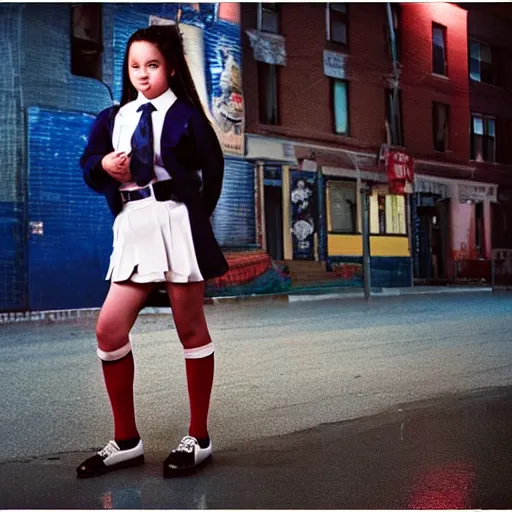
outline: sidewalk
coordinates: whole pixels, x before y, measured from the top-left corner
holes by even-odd
[[[347,299],[364,299],[364,292],[363,288],[347,287],[324,286],[320,287],[309,287],[293,288],[283,293],[217,297],[205,297],[205,305],[214,305],[231,303],[254,302],[266,302],[275,301],[291,303],[296,302]],[[449,285],[445,286],[424,286],[381,288],[371,288],[371,298],[376,298],[396,296],[435,294],[493,293],[493,288],[489,286],[467,285]],[[97,315],[100,308],[84,308],[82,309],[56,310],[24,312],[8,312],[0,313],[0,324],[14,323],[32,321],[40,321],[51,322],[93,317]],[[156,314],[169,313],[170,307],[145,307],[140,314]]]

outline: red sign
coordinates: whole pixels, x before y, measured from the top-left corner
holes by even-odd
[[[385,163],[389,184],[389,190],[391,194],[401,194],[412,192],[412,188],[414,180],[414,161],[412,157],[403,151],[388,149],[386,153]]]

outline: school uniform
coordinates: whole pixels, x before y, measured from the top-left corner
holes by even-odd
[[[80,161],[85,181],[92,189],[105,195],[110,209],[115,217],[113,229],[114,241],[110,264],[106,277],[114,282],[130,280],[137,282],[187,282],[200,281],[223,275],[228,269],[228,265],[215,238],[209,218],[213,212],[220,196],[224,169],[223,153],[214,131],[204,115],[183,98],[177,98],[169,88],[164,94],[150,101],[155,109],[151,115],[153,127],[154,179],[144,187],[134,183],[121,184],[101,168],[101,158],[113,151],[131,151],[130,141],[141,116],[137,109],[148,101],[142,94],[122,107],[111,107],[100,112],[92,127],[87,145]]]
[[[115,218],[113,226],[113,249],[106,278],[114,282],[166,282],[184,283],[201,281],[225,274],[228,266],[212,230],[210,219],[220,196],[224,169],[223,153],[214,131],[203,114],[184,99],[178,98],[169,89],[159,97],[149,101],[140,93],[136,99],[121,107],[111,107],[100,112],[92,127],[87,145],[80,161],[85,182],[94,190],[104,195]],[[131,344],[128,338],[125,344],[111,351],[96,350],[102,363],[107,390],[125,386],[126,394],[116,392],[110,397],[115,417],[116,411],[129,423],[135,422],[133,404],[129,399],[133,393],[134,365]],[[202,345],[184,349],[190,403],[198,415],[194,421],[201,424],[201,414],[207,414],[213,375],[213,344],[207,334]],[[142,440],[138,436],[111,440],[105,448],[82,463],[76,470],[79,477],[95,476],[115,469],[141,464],[145,461]],[[164,476],[171,476],[184,469],[195,467],[208,459],[213,452],[210,437],[195,438],[187,434],[164,462]],[[130,165],[134,182],[121,184],[102,169],[101,159],[115,150],[129,153],[133,150]],[[153,142],[132,148],[132,139],[137,141],[143,125],[147,127],[143,134],[153,134]],[[148,146],[153,148],[152,154],[145,150]]]

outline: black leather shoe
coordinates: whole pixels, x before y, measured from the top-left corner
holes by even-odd
[[[121,450],[115,441],[110,441],[103,449],[93,456],[87,459],[78,466],[76,470],[78,478],[98,476],[111,471],[124,468],[140,465],[144,463],[144,454],[142,440],[140,440],[136,447],[131,449]]]
[[[201,448],[196,438],[189,436],[185,436],[180,442],[177,448],[173,450],[164,462],[163,466],[164,472],[164,477],[167,478],[175,476],[195,470],[199,466],[210,460],[212,455],[212,445],[211,440],[207,448]]]

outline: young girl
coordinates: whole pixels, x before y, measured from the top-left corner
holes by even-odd
[[[105,382],[114,417],[114,438],[102,450],[79,465],[76,475],[86,477],[144,463],[143,445],[135,421],[133,393],[134,365],[129,334],[139,312],[156,283],[164,283],[169,296],[174,320],[184,352],[190,408],[190,421],[188,433],[164,461],[164,477],[198,466],[212,454],[212,445],[207,427],[207,419],[214,372],[214,350],[203,311],[205,280],[227,272],[227,263],[214,237],[209,218],[214,210],[221,191],[224,168],[223,154],[216,136],[205,115],[186,62],[179,29],[175,26],[153,26],[136,31],[128,40],[124,62],[121,107],[111,107],[101,112],[93,125],[81,163],[86,183],[94,190],[105,195],[115,219],[113,229],[114,245],[106,278],[112,282],[98,319],[96,333]]]

